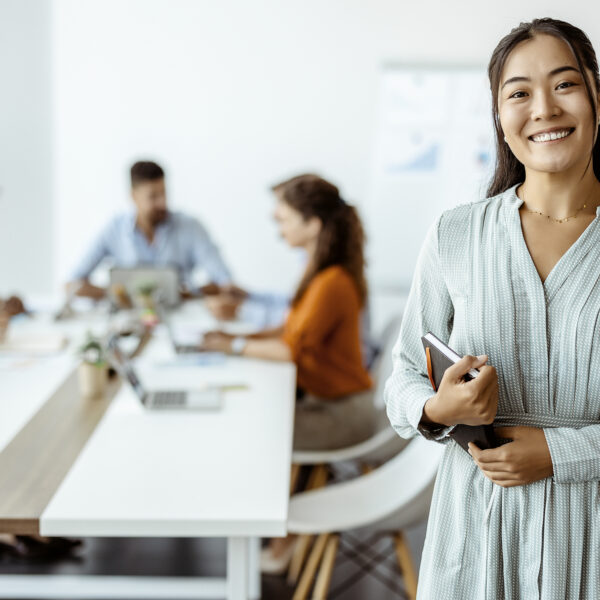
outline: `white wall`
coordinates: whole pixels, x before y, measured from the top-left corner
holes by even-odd
[[[0,0],[0,296],[14,291],[29,292],[43,292],[49,290],[53,283],[52,168],[52,149],[50,3],[46,0]]]
[[[402,3],[383,0],[214,1],[118,0],[58,0],[55,4],[56,103],[59,224],[57,254],[61,277],[99,224],[126,204],[126,167],[136,158],[149,156],[167,165],[172,204],[202,217],[220,243],[237,279],[243,284],[285,289],[295,280],[298,261],[281,247],[269,218],[272,204],[268,185],[298,171],[316,170],[340,185],[349,199],[368,203],[370,165],[376,116],[379,67],[385,62],[485,64],[498,39],[521,20],[548,15],[569,19],[585,28],[599,49],[600,23],[590,2],[520,2],[484,3],[479,1]]]
[[[89,238],[112,213],[128,205],[126,169],[135,158],[151,157],[168,167],[171,204],[201,216],[216,237],[241,284],[287,289],[297,276],[298,260],[280,244],[269,218],[272,205],[268,185],[303,170],[317,170],[340,185],[347,198],[368,205],[380,66],[387,62],[438,64],[485,64],[496,41],[520,20],[546,15],[564,18],[584,28],[600,51],[600,23],[594,3],[582,0],[572,2],[507,0],[490,4],[478,1],[401,3],[388,0],[291,0],[227,0],[0,0],[0,72],[3,84],[0,100],[0,238],[0,293],[9,287],[27,292],[48,290],[63,280]],[[54,86],[54,134],[52,138],[50,86]],[[53,212],[51,194],[52,173],[55,177],[56,205]]]

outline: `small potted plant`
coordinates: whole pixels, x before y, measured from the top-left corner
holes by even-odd
[[[79,349],[78,353],[82,361],[78,369],[78,374],[80,391],[83,396],[88,398],[99,397],[103,397],[108,379],[108,363],[106,357],[105,350],[100,339],[95,337],[88,331],[86,341]]]
[[[158,287],[156,281],[146,281],[144,282],[140,282],[136,287],[136,303],[142,310],[140,316],[140,321],[147,327],[153,328],[159,321],[157,313],[157,294],[156,294]]]
[[[158,287],[155,281],[145,281],[139,283],[136,287],[136,298],[140,307],[147,310],[155,310],[156,306],[155,305],[154,293]]]

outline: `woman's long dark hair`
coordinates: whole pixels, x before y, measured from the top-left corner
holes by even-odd
[[[583,79],[585,87],[592,109],[594,121],[596,125],[596,140],[590,157],[596,178],[600,180],[600,138],[597,117],[596,99],[600,86],[600,77],[596,55],[589,39],[582,30],[566,22],[550,18],[543,18],[520,24],[499,42],[493,53],[488,66],[488,73],[492,97],[492,116],[494,124],[496,141],[496,160],[495,171],[487,192],[488,197],[497,195],[525,179],[525,168],[517,159],[505,142],[498,112],[498,100],[500,80],[504,66],[509,55],[518,44],[541,34],[550,35],[564,41],[571,50],[575,58]],[[590,81],[586,69],[591,72],[594,81]]]
[[[297,304],[313,279],[318,273],[331,266],[338,265],[344,268],[354,281],[362,305],[366,303],[367,287],[365,275],[364,243],[365,236],[362,224],[355,208],[347,203],[341,198],[337,187],[317,175],[307,174],[298,176],[274,186],[273,190],[281,200],[300,213],[305,220],[315,217],[319,219],[322,224],[313,261],[309,263],[292,301],[292,307]]]

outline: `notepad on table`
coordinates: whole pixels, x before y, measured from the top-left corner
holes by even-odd
[[[42,355],[54,353],[58,352],[65,348],[68,340],[63,334],[55,332],[50,332],[46,333],[17,333],[10,335],[4,342],[0,344],[0,352],[6,353]]]

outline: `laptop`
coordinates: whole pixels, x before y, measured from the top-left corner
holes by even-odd
[[[149,286],[155,288],[155,295],[160,298],[160,302],[170,307],[177,306],[180,302],[181,298],[179,288],[179,276],[176,268],[171,266],[138,266],[134,267],[114,267],[110,269],[110,288],[117,284],[123,286],[131,300],[135,302],[139,292],[140,287]]]
[[[157,313],[160,320],[166,328],[168,337],[174,351],[177,355],[186,354],[193,354],[204,353],[199,342],[195,344],[183,343],[179,340],[178,340],[167,312],[164,306],[158,304],[157,309]]]
[[[117,337],[113,335],[108,342],[109,353],[113,360],[114,367],[125,380],[129,383],[144,407],[150,409],[183,409],[206,410],[216,410],[222,408],[222,398],[223,386],[209,386],[195,390],[179,390],[175,389],[155,390],[145,390],[130,361],[124,355],[118,346]]]

